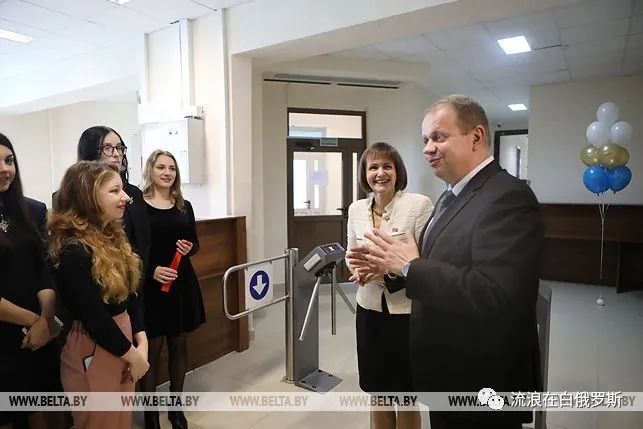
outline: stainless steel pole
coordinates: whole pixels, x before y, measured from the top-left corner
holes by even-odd
[[[331,334],[336,336],[336,296],[337,280],[336,276],[337,272],[337,266],[336,263],[333,267],[331,275],[332,276],[331,281],[331,297],[330,295],[331,301]]]
[[[296,248],[290,248],[286,250],[287,257],[285,260],[285,286],[288,297],[285,306],[286,307],[285,316],[286,370],[284,381],[288,383],[294,383],[294,307],[293,303],[294,281],[294,270],[295,266],[298,262],[299,256],[299,250]]]

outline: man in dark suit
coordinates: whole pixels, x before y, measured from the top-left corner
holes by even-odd
[[[482,107],[472,99],[462,96],[451,96],[437,102],[429,108],[422,124],[425,156],[437,177],[448,183],[449,189],[440,198],[418,245],[410,235],[403,243],[375,230],[368,236],[377,246],[352,248],[347,257],[363,267],[356,280],[367,271],[385,275],[387,289],[406,288],[406,295],[413,300],[410,328],[411,364],[414,387],[418,392],[477,392],[485,387],[500,392],[533,391],[539,389],[536,308],[544,234],[543,223],[537,199],[529,187],[503,170],[491,155],[488,121]],[[521,428],[521,422],[531,420],[531,413],[492,411],[487,412],[431,412],[431,429],[450,428],[460,429],[473,428]]]

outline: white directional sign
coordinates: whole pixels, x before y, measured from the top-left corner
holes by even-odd
[[[257,265],[244,269],[245,279],[246,303],[246,309],[252,309],[269,302],[273,300],[272,269],[272,263],[266,263],[264,264]]]

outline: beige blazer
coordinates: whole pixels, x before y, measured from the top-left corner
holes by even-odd
[[[401,239],[407,231],[412,233],[418,242],[422,231],[433,210],[433,205],[430,199],[423,195],[398,191],[385,209],[380,226],[380,230]],[[411,300],[406,297],[406,290],[404,289],[391,294],[385,288],[382,279],[377,279],[358,288],[357,295],[357,303],[363,308],[382,312],[381,300],[384,292],[388,309],[391,314],[409,314],[411,310]],[[373,229],[372,213],[373,197],[359,200],[352,203],[349,208],[348,215],[348,249],[358,244],[373,244],[364,237],[364,233]],[[352,270],[347,261],[348,268]]]

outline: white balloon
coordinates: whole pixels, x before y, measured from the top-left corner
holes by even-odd
[[[601,122],[595,121],[590,124],[587,128],[586,133],[587,140],[592,144],[597,147],[602,145],[608,142],[610,138],[610,132],[609,127],[605,124]]]
[[[619,113],[619,110],[616,104],[612,102],[604,102],[598,107],[596,116],[598,121],[604,123],[609,127],[617,121]]]
[[[610,130],[611,142],[621,144],[629,141],[632,137],[632,129],[631,125],[627,122],[623,121],[619,121],[611,126]]]

